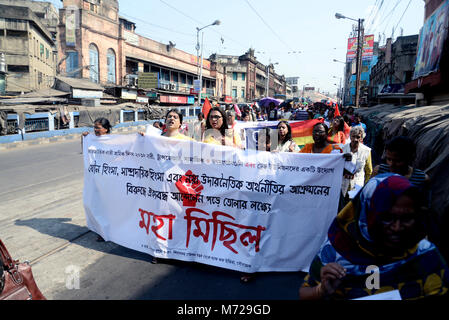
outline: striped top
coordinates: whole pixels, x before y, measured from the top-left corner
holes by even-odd
[[[422,187],[424,184],[426,177],[425,172],[419,169],[413,168],[412,174],[411,175],[408,179],[412,185],[416,186],[417,187]],[[384,173],[391,172],[389,166],[386,164],[380,164],[379,167],[379,174]]]

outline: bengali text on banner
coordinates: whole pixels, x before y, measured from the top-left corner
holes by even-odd
[[[307,271],[312,260],[325,238],[332,219],[336,216],[341,185],[344,160],[340,154],[324,154],[273,153],[204,144],[194,141],[178,140],[152,135],[141,136],[137,135],[111,135],[99,136],[89,135],[84,138],[84,205],[88,227],[105,239],[126,247],[158,257],[197,262],[244,272],[273,271]]]

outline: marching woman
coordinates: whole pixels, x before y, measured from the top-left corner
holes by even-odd
[[[219,145],[232,146],[238,148],[243,148],[241,140],[239,134],[232,129],[229,129],[228,126],[227,118],[223,110],[219,107],[212,107],[207,116],[206,125],[206,129],[204,138],[203,142],[206,143]]]
[[[386,173],[372,178],[356,196],[336,217],[329,228],[327,238],[314,259],[299,291],[300,300],[339,299],[354,299],[397,289],[403,301],[447,294],[449,287],[449,268],[434,244],[425,239],[426,232],[427,215],[424,198],[417,187],[413,186],[408,179],[396,174]],[[377,272],[378,284],[368,289],[367,284]],[[378,270],[372,274],[368,267],[373,267]]]
[[[298,152],[301,150],[300,149],[297,144],[293,141],[292,136],[292,132],[291,127],[287,121],[280,121],[277,126],[278,132],[278,145],[271,151],[274,152]]]

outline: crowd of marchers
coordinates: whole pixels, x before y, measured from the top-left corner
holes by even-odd
[[[402,299],[414,299],[447,294],[449,285],[449,269],[438,249],[429,239],[428,235],[432,222],[429,216],[430,178],[422,171],[412,166],[416,150],[413,141],[403,136],[395,137],[386,143],[382,162],[373,167],[370,148],[364,142],[367,126],[352,107],[345,108],[329,102],[312,103],[301,101],[278,105],[271,103],[264,107],[255,103],[242,106],[213,104],[206,114],[200,113],[196,125],[201,130],[195,141],[245,149],[243,132],[238,123],[250,121],[277,121],[277,141],[272,145],[273,129],[266,129],[265,152],[334,153],[341,153],[347,164],[344,169],[338,209],[336,215],[327,232],[326,239],[317,253],[299,290],[299,298],[303,300],[322,299],[354,299],[397,289]],[[194,140],[191,136],[187,135],[183,123],[183,115],[175,109],[167,111],[164,120],[154,122],[161,135],[175,139]],[[314,124],[312,133],[313,143],[298,146],[292,138],[291,121],[304,121],[313,119],[323,120]],[[94,135],[111,134],[111,124],[103,118],[95,120]],[[374,265],[378,280],[374,286],[367,285],[373,274],[367,270]],[[243,274],[240,280],[244,283],[255,280],[255,274]],[[155,257],[152,262],[158,263]]]

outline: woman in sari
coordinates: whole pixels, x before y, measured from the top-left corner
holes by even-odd
[[[419,190],[405,178],[396,174],[386,173],[372,178],[356,196],[336,217],[329,228],[327,238],[312,262],[310,269],[299,292],[300,299],[306,300],[327,299],[353,299],[398,289],[401,299],[415,299],[446,294],[448,292],[449,280],[449,268],[435,245],[425,239],[427,216]],[[373,276],[370,270],[378,271],[378,282],[370,282]]]
[[[345,123],[343,117],[339,116],[338,116],[333,119],[329,133],[330,140],[335,143],[343,144],[343,146],[346,142],[346,136],[344,130],[344,125]]]

